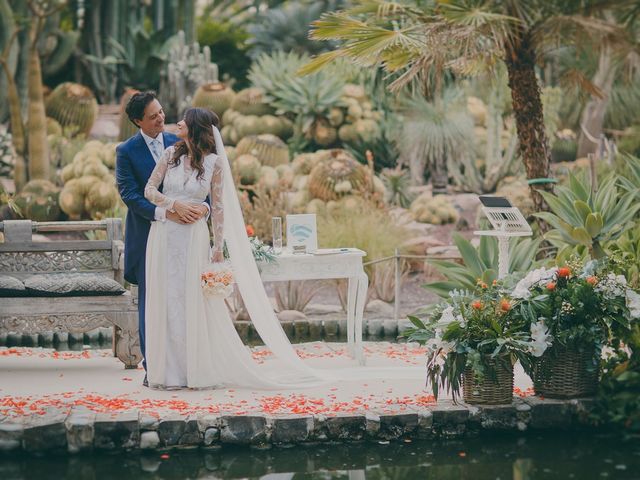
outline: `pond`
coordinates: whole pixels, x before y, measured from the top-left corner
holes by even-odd
[[[640,479],[640,440],[624,441],[617,435],[601,435],[587,432],[557,433],[545,432],[544,435],[496,436],[434,442],[429,441],[320,445],[262,450],[231,448],[212,450],[176,450],[160,452],[81,456],[33,457],[0,457],[0,477],[4,480],[41,479],[188,479],[244,478],[270,480],[301,479],[427,479],[450,480],[469,479],[518,480],[553,479]]]

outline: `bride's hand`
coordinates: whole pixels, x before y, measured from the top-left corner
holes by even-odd
[[[202,216],[201,211],[201,204],[196,204],[178,201],[174,201],[173,209],[185,223],[192,223],[198,220]]]
[[[224,259],[223,252],[218,250],[216,252],[215,250],[211,258],[211,262],[214,263],[220,263],[224,261]]]

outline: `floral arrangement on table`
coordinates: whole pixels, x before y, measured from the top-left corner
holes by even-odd
[[[256,262],[263,262],[270,263],[276,261],[276,257],[271,246],[266,244],[255,235],[255,230],[250,224],[245,226],[247,234],[254,258]],[[226,243],[223,250],[224,258],[228,260],[229,255]]]
[[[233,291],[234,276],[230,268],[225,264],[211,264],[206,270],[201,273],[201,286],[206,297],[220,297],[225,298],[231,295]]]
[[[441,389],[451,391],[454,401],[459,395],[465,373],[472,374],[479,382],[485,377],[496,380],[496,369],[506,369],[510,371],[512,388],[512,368],[517,358],[528,366],[532,355],[541,355],[547,345],[545,336],[540,331],[535,331],[532,339],[532,331],[521,318],[513,315],[513,302],[505,285],[495,280],[490,286],[480,280],[473,291],[453,290],[446,301],[435,307],[426,323],[416,317],[409,317],[416,327],[409,332],[409,340],[422,341],[428,347],[427,362],[427,383],[431,385],[436,400]],[[508,391],[509,399],[513,391]]]

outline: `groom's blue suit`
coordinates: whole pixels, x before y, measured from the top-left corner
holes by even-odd
[[[124,277],[128,282],[138,285],[138,298],[140,346],[144,359],[145,353],[145,272],[146,247],[151,223],[155,218],[155,212],[156,206],[144,197],[144,189],[156,163],[142,135],[138,133],[117,147],[116,174],[117,185],[121,196],[128,209],[126,220],[124,261],[125,265]],[[177,136],[170,133],[163,133],[164,149],[168,148],[179,140]],[[146,363],[143,359],[143,365],[146,370]]]

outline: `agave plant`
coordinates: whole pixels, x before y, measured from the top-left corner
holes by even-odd
[[[498,278],[498,242],[494,237],[482,236],[478,248],[474,247],[470,242],[456,232],[452,238],[462,257],[462,265],[453,261],[439,260],[430,260],[429,263],[435,267],[445,277],[446,281],[431,282],[423,287],[446,299],[452,290],[473,290],[477,285],[479,281],[489,285]],[[509,272],[516,275],[531,270],[537,262],[535,258],[540,243],[540,239],[519,239],[513,238],[510,243],[509,250]]]
[[[394,169],[385,169],[382,171],[381,178],[385,186],[387,194],[386,200],[388,204],[398,206],[404,208],[409,208],[416,195],[409,191],[410,183],[410,176],[408,171],[398,167]]]
[[[595,192],[592,188],[585,175],[577,176],[570,173],[568,185],[558,186],[555,194],[541,192],[552,211],[535,213],[555,229],[549,232],[544,236],[557,241],[561,241],[571,246],[581,245],[587,248],[592,258],[597,259],[604,257],[603,243],[620,237],[632,222],[635,215],[640,209],[640,203],[637,203],[636,190],[627,191],[618,186],[619,176],[613,173],[606,176]]]
[[[425,170],[429,168],[434,189],[446,190],[448,180],[447,163],[467,157],[471,157],[473,149],[473,122],[466,109],[463,97],[459,91],[449,88],[440,96],[431,101],[420,95],[406,97],[399,102],[398,113],[402,117],[401,127],[396,133],[396,141],[403,161],[409,164],[413,183],[422,184]]]

